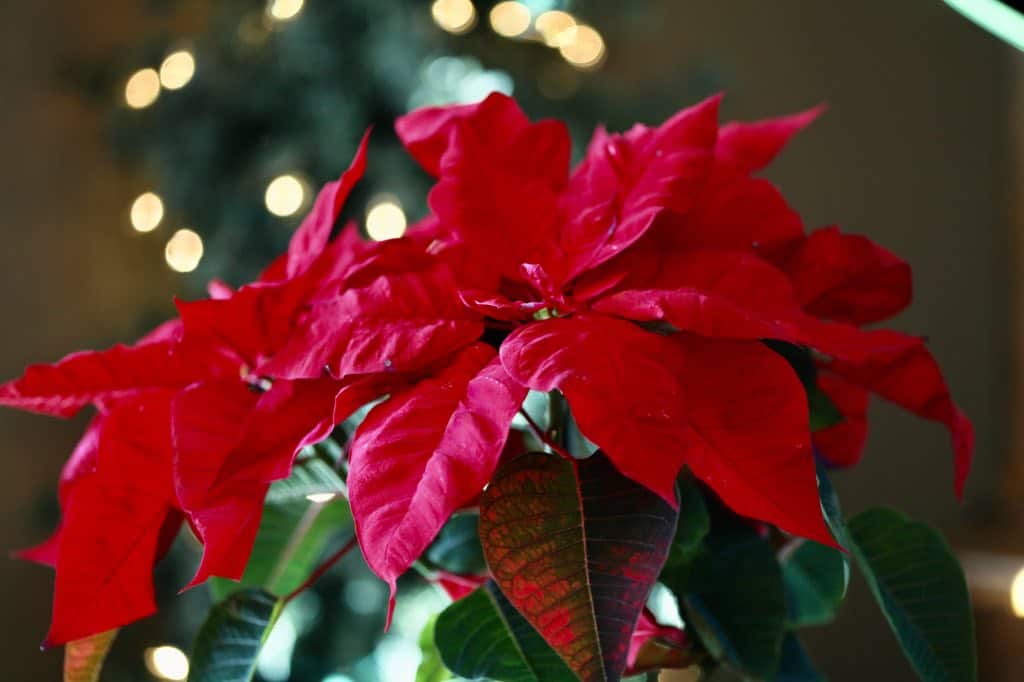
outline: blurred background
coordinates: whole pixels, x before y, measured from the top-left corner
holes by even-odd
[[[516,95],[531,115],[564,117],[581,148],[597,122],[619,130],[637,121],[654,123],[697,99],[723,89],[725,119],[779,115],[825,102],[830,109],[769,171],[811,228],[833,223],[868,235],[913,263],[916,301],[892,326],[928,336],[960,404],[976,422],[979,450],[963,504],[953,498],[948,444],[943,430],[880,404],[873,407],[869,452],[859,469],[834,476],[848,513],[886,503],[941,528],[964,559],[976,608],[983,680],[1024,680],[1024,579],[1013,582],[1024,561],[1024,431],[1018,428],[1023,372],[1016,346],[1024,336],[1024,282],[1016,275],[1024,248],[1024,55],[937,0],[834,2],[734,0],[524,0],[520,2],[453,0],[109,0],[101,4],[56,0],[4,3],[0,25],[0,198],[0,376],[15,377],[25,364],[130,338],[173,313],[172,296],[197,296],[212,275],[241,284],[283,248],[319,185],[345,168],[366,125],[375,124],[368,177],[349,206],[371,238],[394,236],[423,213],[427,178],[403,157],[391,130],[393,117],[424,104],[478,100],[493,89]],[[277,664],[260,665],[261,679],[275,681],[411,680],[418,655],[414,640],[430,608],[429,597],[406,600],[408,628],[379,643],[382,588],[351,557],[295,610],[273,643]],[[36,543],[52,530],[58,471],[84,425],[5,411],[0,413],[0,460],[7,482],[0,497],[0,545],[10,550]],[[126,629],[114,647],[105,680],[181,679],[181,659],[208,603],[202,590],[174,596],[195,561],[186,546],[160,569],[161,615]],[[915,679],[863,583],[855,581],[837,624],[809,633],[807,646],[829,680]],[[0,561],[0,655],[7,680],[59,679],[61,652],[37,650],[48,623],[52,577],[45,568]]]

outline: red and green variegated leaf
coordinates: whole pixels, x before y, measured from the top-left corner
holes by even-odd
[[[98,682],[105,658],[119,630],[113,629],[86,638],[68,642],[65,648],[64,659],[63,682]]]
[[[505,596],[584,682],[619,680],[626,665],[632,634],[649,592],[665,562],[675,530],[677,513],[663,498],[622,475],[602,452],[587,459],[570,462],[545,453],[530,453],[506,462],[496,473],[481,499],[480,535],[488,565]]]

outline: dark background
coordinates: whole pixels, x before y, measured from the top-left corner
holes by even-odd
[[[963,505],[953,500],[949,444],[942,429],[880,405],[874,408],[869,452],[860,468],[836,477],[847,511],[887,503],[944,529],[957,549],[1024,555],[1014,492],[1020,491],[1015,431],[1016,254],[1021,218],[1018,168],[1024,59],[935,0],[836,2],[729,0],[660,0],[623,22],[603,26],[610,56],[600,75],[622,108],[657,91],[666,105],[634,112],[638,120],[655,121],[688,102],[694,69],[711,69],[729,91],[723,108],[726,119],[776,115],[826,101],[829,112],[795,143],[770,173],[812,227],[834,222],[875,239],[914,264],[915,304],[893,324],[900,329],[927,334],[959,402],[975,421],[978,439],[976,463]],[[129,201],[140,189],[139,178],[115,166],[101,136],[104,112],[55,77],[71,54],[84,61],[137,39],[148,22],[138,1],[114,0],[100,4],[57,0],[3,3],[0,39],[0,318],[3,322],[0,376],[14,377],[27,362],[51,360],[74,349],[103,346],[136,333],[140,317],[159,310],[171,315],[171,296],[186,289],[185,279],[164,267],[162,243],[131,232],[125,217]],[[42,520],[61,465],[84,425],[0,411],[0,546],[12,549],[36,542],[48,531]],[[838,624],[813,633],[808,644],[820,667],[834,680],[910,680],[914,678],[864,586],[855,582]],[[0,655],[6,680],[59,679],[60,651],[37,652],[49,617],[51,577],[44,568],[0,561]],[[1019,655],[1024,623],[1008,616],[1008,598],[978,610],[984,680],[1021,679]]]

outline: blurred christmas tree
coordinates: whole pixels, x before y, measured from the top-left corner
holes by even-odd
[[[350,203],[351,215],[372,239],[396,236],[424,213],[429,179],[405,156],[391,128],[396,117],[417,106],[479,100],[493,90],[514,94],[533,117],[556,116],[568,122],[578,145],[587,140],[595,124],[621,128],[643,113],[671,110],[717,88],[716,81],[696,69],[686,80],[689,91],[638,95],[602,70],[614,57],[614,39],[629,35],[631,19],[645,11],[646,2],[592,4],[565,0],[474,2],[467,0],[233,0],[204,2],[151,0],[158,25],[194,27],[189,31],[162,29],[98,64],[76,64],[69,71],[81,88],[110,110],[108,133],[117,161],[147,182],[149,191],[125,199],[132,228],[150,235],[172,269],[188,274],[184,293],[197,296],[214,276],[236,285],[250,279],[282,250],[320,187],[347,166],[366,127],[374,126],[367,174]],[[413,679],[419,655],[417,639],[424,623],[445,601],[415,578],[401,594],[393,632],[382,633],[386,590],[353,555],[290,605],[265,647],[256,679],[270,681],[335,682]],[[161,615],[126,629],[115,644],[105,675],[111,680],[158,679],[183,679],[188,670],[180,652],[197,630],[211,596],[202,588],[175,597],[196,564],[197,548],[192,537],[182,537],[157,576]],[[340,538],[329,538],[320,548],[325,554]]]

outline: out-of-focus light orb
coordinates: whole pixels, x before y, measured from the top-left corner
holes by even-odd
[[[277,21],[287,21],[296,17],[302,9],[304,4],[304,0],[271,0],[267,12],[270,17]]]
[[[179,648],[169,645],[147,648],[144,654],[145,665],[153,676],[160,680],[181,681],[187,679],[189,672],[189,662],[187,656]]]
[[[1015,576],[1012,582],[1010,592],[1011,606],[1014,613],[1018,618],[1024,618],[1024,568],[1021,568]]]
[[[160,81],[163,87],[170,90],[176,90],[185,86],[193,78],[195,71],[195,61],[193,55],[184,49],[168,55],[162,63],[159,73]]]
[[[603,62],[606,52],[604,40],[594,28],[586,25],[580,25],[567,29],[561,36],[559,50],[564,59],[577,68],[587,70],[596,68]]]
[[[280,217],[286,217],[295,214],[302,206],[305,200],[305,188],[302,182],[295,175],[286,174],[277,177],[268,184],[265,194],[265,203],[268,210],[273,214]]]
[[[528,7],[519,2],[508,0],[496,4],[491,10],[489,15],[490,25],[495,32],[502,36],[510,38],[520,36],[529,29],[531,21],[531,13]]]
[[[195,232],[189,229],[178,229],[168,241],[165,248],[165,259],[169,267],[177,272],[186,273],[195,270],[203,256],[203,245],[201,237]]]
[[[156,69],[146,68],[135,72],[126,83],[124,96],[129,108],[140,109],[150,106],[158,98],[161,86],[160,77]]]
[[[454,34],[462,34],[472,29],[476,25],[477,15],[475,7],[470,0],[435,0],[431,7],[432,16],[436,24],[445,31]]]
[[[320,493],[311,493],[305,496],[308,501],[318,504],[323,504],[332,500],[336,497],[336,493],[328,492],[324,492]]]
[[[386,196],[372,201],[366,215],[366,231],[369,237],[377,242],[401,237],[405,232],[407,225],[407,219],[401,206],[394,197]]]
[[[132,204],[130,211],[130,219],[133,229],[139,232],[151,232],[159,226],[164,216],[164,207],[161,198],[153,192],[146,192],[137,197]]]
[[[546,44],[551,47],[560,47],[568,37],[568,31],[576,26],[576,22],[573,16],[566,12],[558,10],[550,10],[539,15],[536,20],[534,26]]]

